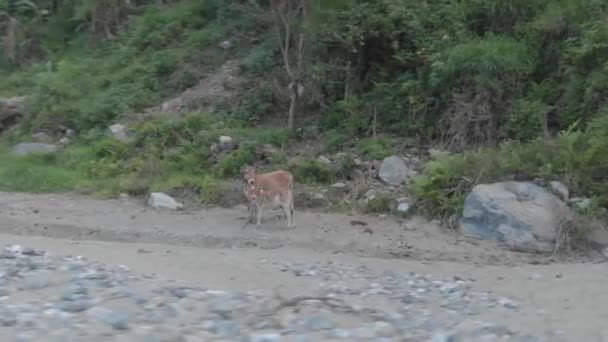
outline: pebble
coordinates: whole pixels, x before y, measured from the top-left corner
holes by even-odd
[[[249,338],[249,342],[277,342],[281,340],[280,337],[281,337],[279,333],[265,333],[261,334],[255,334],[250,336]]]
[[[47,274],[37,274],[35,275],[29,275],[25,277],[24,284],[24,289],[29,290],[40,290],[45,288],[49,286],[50,282]]]
[[[65,301],[58,304],[58,308],[63,311],[73,313],[77,313],[85,311],[90,308],[93,304],[90,300],[83,299],[81,300],[69,301]]]
[[[102,307],[92,307],[87,313],[92,317],[108,325],[117,330],[126,330],[129,328],[128,319],[128,315],[124,312],[110,310]]]

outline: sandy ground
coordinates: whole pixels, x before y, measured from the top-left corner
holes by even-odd
[[[314,287],[313,280],[280,271],[275,262],[311,263],[325,261],[351,265],[364,265],[374,270],[412,271],[435,276],[464,278],[474,280],[474,287],[518,300],[523,304],[519,310],[511,312],[489,312],[479,319],[502,322],[522,331],[541,335],[558,330],[567,341],[603,341],[608,338],[608,291],[603,287],[608,281],[608,267],[600,255],[562,257],[556,261],[548,256],[508,252],[495,245],[467,239],[420,218],[412,218],[399,222],[392,219],[303,212],[297,212],[295,229],[286,229],[284,220],[269,212],[261,229],[244,225],[246,213],[243,208],[205,210],[186,212],[156,211],[145,207],[140,201],[130,199],[102,201],[75,195],[43,195],[0,193],[0,244],[14,243],[41,249],[57,254],[82,255],[100,262],[126,265],[137,272],[154,273],[160,277],[191,285],[201,285],[219,289],[272,291],[280,286],[285,294],[305,294]],[[356,220],[366,224],[352,224]]]

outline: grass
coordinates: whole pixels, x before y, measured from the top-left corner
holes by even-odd
[[[80,155],[77,150],[59,155],[42,155],[14,156],[5,148],[1,148],[0,151],[0,183],[0,190],[5,191],[30,192],[40,193],[59,192],[64,192],[76,189],[87,177],[81,168],[72,166],[83,164],[85,155]]]

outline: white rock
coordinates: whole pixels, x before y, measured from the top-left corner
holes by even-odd
[[[346,184],[342,182],[339,182],[335,183],[330,187],[335,188],[345,188],[346,186]]]
[[[158,192],[151,193],[148,201],[148,205],[156,209],[169,209],[174,210],[182,208],[184,205],[178,202],[170,196],[166,194]]]
[[[331,160],[328,158],[322,155],[320,156],[319,156],[317,160],[322,163],[326,165],[330,165],[331,164]]]
[[[73,136],[75,132],[74,131],[73,129],[68,128],[67,130],[66,128],[65,134],[68,138],[69,137]]]
[[[549,184],[549,188],[552,192],[563,200],[563,201],[568,202],[569,200],[569,191],[567,187],[562,182],[556,181],[551,181]]]
[[[128,139],[125,125],[118,123],[109,126],[109,129],[113,137],[118,140],[124,142],[126,142]]]
[[[224,40],[226,41],[222,41],[219,45],[222,49],[230,49],[232,46],[232,44],[230,40]]]
[[[313,197],[315,199],[321,199],[319,200],[325,199],[325,196],[321,193],[315,193]]]
[[[231,144],[233,142],[233,138],[229,136],[220,136],[219,139],[219,143],[224,145],[227,144]]]
[[[371,189],[367,191],[364,196],[364,200],[366,203],[374,199],[378,195],[378,191],[374,189]]]
[[[393,155],[383,160],[380,166],[378,177],[386,183],[390,185],[397,186],[401,184],[406,181],[410,174],[410,170],[406,164],[403,159],[397,156]]]
[[[397,210],[402,213],[407,213],[409,211],[410,207],[409,203],[406,202],[402,202],[398,204]]]
[[[18,156],[25,155],[35,153],[39,153],[44,154],[57,152],[59,149],[58,145],[39,143],[21,143],[14,146],[11,153],[14,155],[20,155]]]
[[[229,150],[233,149],[234,145],[234,141],[232,137],[228,136],[220,136],[219,139],[219,146],[220,148],[225,150]]]
[[[60,139],[58,143],[63,146],[65,146],[69,144],[71,142],[69,138],[65,137],[64,137]]]

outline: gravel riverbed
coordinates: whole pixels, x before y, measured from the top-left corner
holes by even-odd
[[[319,282],[316,293],[304,293],[300,296],[287,298],[282,295],[279,287],[274,294],[226,291],[206,288],[204,283],[194,287],[160,279],[155,276],[132,272],[124,265],[105,265],[76,256],[59,256],[16,245],[7,245],[0,253],[0,341],[136,341],[155,342],[194,341],[237,341],[250,342],[343,340],[348,341],[527,341],[545,341],[542,337],[526,335],[498,322],[487,322],[482,319],[486,310],[518,311],[520,304],[511,299],[471,290],[469,279],[438,279],[410,272],[391,272],[376,274],[363,266],[355,267],[326,262],[313,264],[275,263],[277,272],[290,272],[299,277],[311,277]]]

